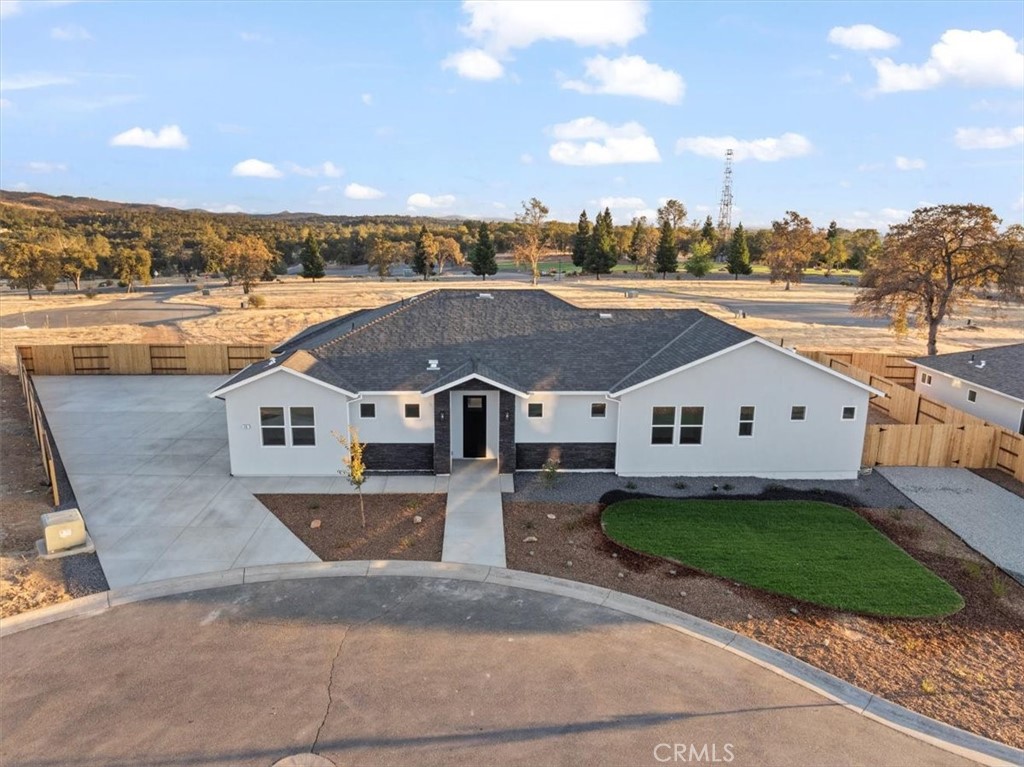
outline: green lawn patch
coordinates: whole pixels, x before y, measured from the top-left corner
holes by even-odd
[[[809,501],[742,501],[643,499],[618,502],[606,508],[602,517],[607,536],[628,548],[677,561],[698,570],[811,603],[847,611],[894,617],[936,617],[954,613],[964,605],[962,597],[946,582],[927,569],[853,511],[835,505]]]

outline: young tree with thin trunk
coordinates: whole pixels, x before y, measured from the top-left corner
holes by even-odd
[[[656,271],[660,272],[664,280],[668,272],[676,273],[678,267],[678,252],[675,241],[675,236],[670,222],[666,219],[661,224],[658,247],[656,253]]]
[[[369,267],[375,270],[382,281],[389,275],[391,267],[400,260],[396,244],[386,238],[383,234],[377,233],[370,235],[367,241],[367,263]]]
[[[321,254],[321,249],[320,244],[315,234],[311,230],[305,241],[302,258],[302,266],[301,277],[310,279],[315,283],[316,279],[325,277],[325,261]]]
[[[741,222],[733,232],[729,246],[729,253],[727,261],[727,269],[738,281],[738,276],[751,274],[750,256],[745,232]]]
[[[1004,298],[1020,298],[1024,280],[1024,240],[1018,227],[1012,227],[1002,236],[998,231],[999,219],[990,207],[968,204],[925,207],[914,210],[908,221],[891,227],[880,252],[862,276],[861,287],[853,307],[870,314],[888,316],[895,330],[908,327],[912,316],[916,325],[927,329],[927,354],[936,355],[939,328],[946,317],[955,315],[961,303],[970,297],[972,291],[997,286]]]
[[[347,438],[336,431],[331,433],[347,452],[342,458],[343,468],[338,472],[358,491],[362,527],[366,528],[366,520],[362,488],[366,480],[366,468],[363,457],[365,448],[365,443],[360,442],[357,428],[350,426]]]
[[[224,273],[232,279],[236,279],[242,284],[244,294],[248,294],[252,288],[272,266],[276,260],[275,254],[271,252],[262,238],[254,235],[244,235],[225,242],[221,256],[221,267]]]
[[[642,216],[633,219],[633,227],[627,252],[629,260],[634,264],[634,271],[638,271],[641,263],[646,237],[646,217]]]
[[[487,222],[482,222],[478,231],[477,240],[470,258],[471,271],[474,275],[481,276],[485,282],[487,276],[496,274],[498,270],[496,259],[496,249],[492,240]]]
[[[575,267],[581,269],[585,266],[591,233],[592,228],[585,209],[580,214],[576,231],[573,237],[572,246],[572,261]]]
[[[525,264],[530,267],[533,285],[538,284],[540,276],[540,263],[543,253],[542,247],[544,243],[544,221],[550,211],[538,198],[532,198],[527,202],[522,203],[523,209],[521,213],[517,214],[515,220],[522,227],[513,249],[513,256],[517,265]]]
[[[800,283],[804,269],[809,265],[815,254],[823,250],[825,242],[824,234],[812,226],[810,220],[794,211],[787,211],[785,218],[772,222],[772,239],[764,259],[770,269],[770,282],[785,281],[785,290],[790,290],[793,282]]]
[[[91,249],[85,236],[77,233],[66,234],[58,233],[61,249],[60,261],[62,274],[73,282],[76,290],[80,290],[83,274],[87,272],[93,272],[98,269],[99,265],[96,252]]]
[[[685,271],[700,280],[709,273],[713,267],[713,262],[711,256],[712,248],[710,243],[702,238],[691,245],[689,258],[685,261],[683,266]]]

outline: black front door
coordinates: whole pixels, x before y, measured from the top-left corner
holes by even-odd
[[[486,397],[482,395],[464,395],[463,400],[463,457],[468,458],[482,458],[486,456]]]

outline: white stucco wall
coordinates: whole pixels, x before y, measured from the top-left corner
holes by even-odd
[[[762,344],[753,343],[621,396],[619,411],[619,436],[616,461],[616,473],[627,476],[754,476],[783,479],[788,478],[834,479],[855,478],[860,467],[868,404],[869,392]],[[704,427],[701,445],[651,445],[652,408],[656,406],[704,406]],[[738,437],[740,406],[755,406],[754,436]],[[791,406],[802,405],[807,408],[806,421],[790,421]],[[843,406],[857,407],[855,419],[841,420]],[[677,426],[673,441],[679,442]]]
[[[515,438],[517,443],[601,443],[616,442],[618,403],[606,399],[604,394],[534,393],[527,399],[517,398]],[[541,403],[543,407],[543,416],[539,418],[528,418],[528,407],[529,403]],[[596,418],[591,416],[591,403],[606,403],[606,417]]]
[[[416,392],[380,395],[365,395],[360,399],[352,401],[349,407],[352,425],[358,428],[360,441],[367,443],[434,443],[434,419],[433,398],[423,396]],[[404,417],[405,404],[420,404],[420,417],[416,419],[408,419]],[[371,403],[375,405],[376,417],[363,419],[360,414],[360,403]]]
[[[347,396],[291,374],[283,368],[262,378],[224,394],[232,474],[236,476],[336,476],[341,467],[344,450],[332,435],[332,430],[346,435],[348,429]],[[259,407],[314,407],[316,446],[262,446]]]
[[[1024,403],[1001,394],[977,386],[944,373],[923,369],[919,367],[914,390],[923,396],[943,402],[977,417],[1006,428],[1016,433],[1020,431]],[[922,372],[932,375],[932,385],[925,384],[921,379]],[[967,400],[969,389],[977,392],[975,403]]]
[[[463,397],[468,396],[484,396],[486,400],[486,419],[487,425],[486,458],[498,458],[499,443],[500,393],[493,390],[470,391],[465,389],[450,392],[450,409],[451,453],[453,458],[463,458],[464,454],[463,413]]]

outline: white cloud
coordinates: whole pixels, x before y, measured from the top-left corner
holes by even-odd
[[[520,156],[520,162],[526,165],[530,165],[534,163],[534,159],[532,155],[528,153],[522,153]]]
[[[349,184],[345,187],[344,194],[347,198],[357,200],[374,200],[386,196],[384,192],[378,189],[368,186],[353,182]]]
[[[635,96],[676,105],[681,101],[685,91],[684,79],[677,73],[647,61],[640,55],[623,55],[613,60],[601,55],[585,60],[586,80],[570,80],[563,83],[563,88],[587,94],[602,94]]]
[[[187,204],[188,200],[185,198],[173,198],[159,197],[154,200],[154,204],[160,206],[165,207],[184,208]]]
[[[0,0],[0,19],[5,19],[15,15],[21,12],[23,5],[19,0]]]
[[[360,98],[362,103],[367,106],[373,105],[373,95],[370,93],[363,93]]]
[[[904,91],[925,90],[952,83],[967,87],[1002,87],[1019,88],[1024,86],[1024,57],[1017,42],[1003,31],[993,30],[988,32],[957,30],[946,31],[931,49],[930,58],[922,65],[894,63],[891,58],[873,59],[872,63],[878,76],[877,90],[884,93]]]
[[[863,228],[872,228],[884,231],[894,224],[906,221],[910,215],[910,211],[892,208],[884,208],[878,211],[855,210],[851,215],[837,220],[841,227],[852,229]]]
[[[407,198],[407,205],[413,209],[441,209],[451,207],[455,201],[454,195],[441,195],[433,196],[423,193],[414,193]]]
[[[830,30],[828,36],[828,42],[853,50],[866,50],[889,49],[900,45],[900,39],[895,35],[868,24],[858,24],[847,27],[835,27]]]
[[[635,122],[629,122],[619,126],[612,126],[594,117],[584,117],[553,126],[551,133],[558,141],[549,147],[549,157],[556,163],[574,166],[660,162],[660,154],[654,141],[643,126]]]
[[[343,174],[343,169],[335,165],[331,161],[327,161],[319,165],[311,166],[303,166],[293,163],[287,163],[288,170],[292,173],[306,177],[317,177],[322,176],[330,178],[340,178]]]
[[[240,39],[244,42],[251,43],[267,43],[271,42],[271,39],[258,32],[241,31],[239,34]]]
[[[137,147],[151,149],[187,149],[189,145],[187,138],[178,125],[170,125],[160,128],[157,132],[139,127],[134,127],[111,138],[109,144],[113,146],[128,147]]]
[[[481,49],[468,49],[448,55],[441,63],[442,69],[454,69],[460,77],[476,80],[487,81],[500,78],[504,73],[504,67],[497,59]]]
[[[608,208],[614,210],[643,208],[646,204],[643,199],[638,197],[621,197],[610,196],[601,198],[596,201],[597,206],[601,208]]]
[[[93,39],[90,33],[85,28],[78,25],[70,24],[60,27],[55,27],[50,30],[50,37],[55,40],[62,41],[87,41]]]
[[[242,213],[246,212],[244,208],[236,204],[204,204],[201,209],[214,213]]]
[[[710,137],[702,136],[678,139],[676,146],[676,153],[690,152],[702,156],[723,159],[728,148],[733,149],[733,158],[737,163],[750,159],[763,162],[770,162],[803,156],[812,152],[814,148],[811,142],[801,134],[788,132],[776,138],[771,137],[749,140],[740,140],[730,136],[718,137]]]
[[[271,179],[282,177],[284,174],[273,164],[253,158],[238,162],[232,169],[231,175],[239,177],[251,177]]]
[[[968,150],[983,149],[1002,149],[1012,147],[1024,143],[1024,125],[1008,129],[998,128],[957,128],[954,138],[955,142],[959,148]]]
[[[41,72],[32,72],[0,78],[0,91],[6,91],[25,90],[43,87],[73,84],[74,80],[70,77]]]
[[[903,171],[923,170],[926,166],[925,160],[918,158],[910,158],[902,156],[896,156],[894,160],[895,166],[898,170]]]
[[[25,164],[26,169],[34,173],[46,174],[56,172],[62,172],[67,171],[68,167],[65,163],[57,163],[38,161],[32,161]]]

